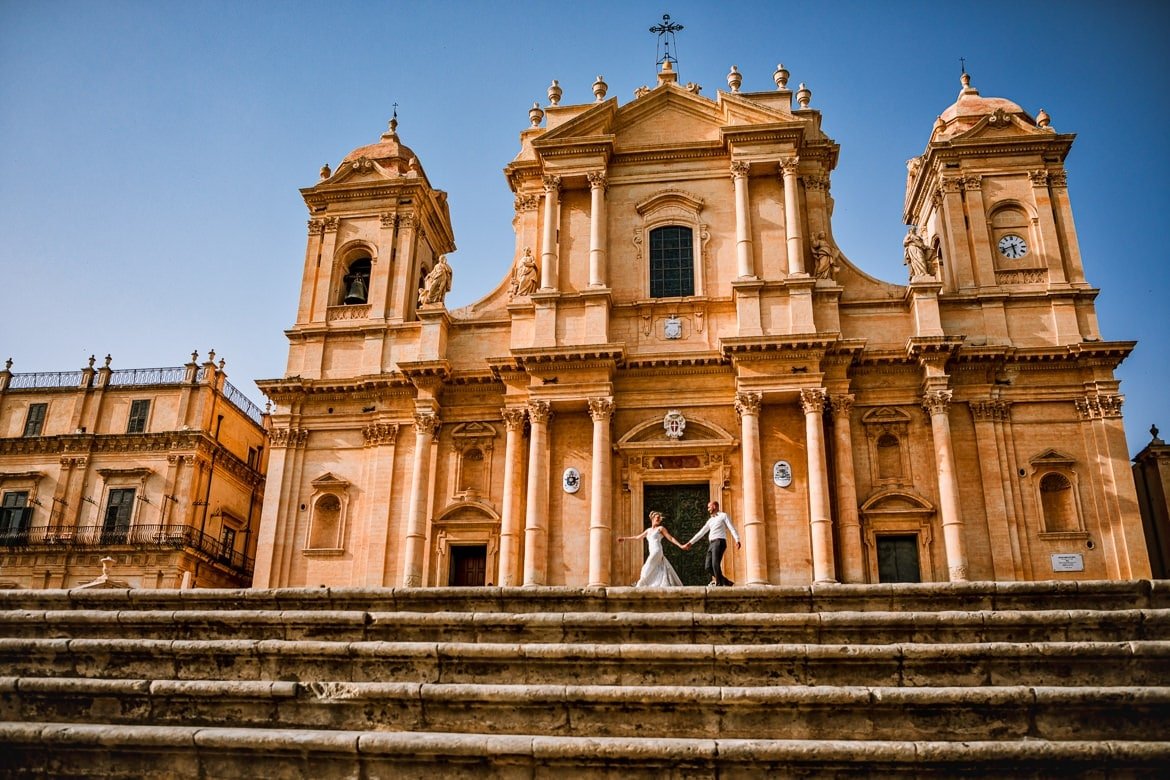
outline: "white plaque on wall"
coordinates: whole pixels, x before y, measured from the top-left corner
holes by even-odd
[[[790,486],[793,480],[791,465],[787,461],[781,460],[775,463],[773,467],[773,480],[776,486],[784,488]]]
[[[581,483],[581,479],[579,471],[576,468],[570,467],[564,471],[562,479],[563,489],[565,493],[576,493],[580,489]]]
[[[1051,554],[1052,570],[1055,572],[1079,572],[1084,570],[1083,556],[1078,553],[1067,553],[1063,554]]]

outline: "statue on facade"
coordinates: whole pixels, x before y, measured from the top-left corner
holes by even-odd
[[[812,253],[814,260],[814,278],[834,280],[839,267],[837,261],[839,254],[828,242],[825,234],[822,230],[815,235],[812,245]]]
[[[933,277],[930,260],[931,251],[912,225],[903,241],[904,251],[904,264],[909,265],[911,281],[920,277]]]
[[[443,305],[446,294],[451,290],[452,274],[452,269],[447,263],[445,255],[441,255],[438,261],[426,276],[418,295],[418,305]]]
[[[530,295],[537,290],[539,282],[539,275],[536,263],[530,249],[526,248],[523,255],[515,266],[510,290],[512,297]]]

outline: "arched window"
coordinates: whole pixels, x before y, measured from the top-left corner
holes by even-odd
[[[309,543],[308,548],[321,550],[336,549],[340,547],[341,505],[339,498],[335,495],[327,493],[319,497],[314,504]]]
[[[902,478],[901,457],[901,451],[899,439],[891,433],[884,433],[877,440],[878,477],[882,480]]]
[[[347,305],[363,304],[367,302],[370,276],[372,265],[371,258],[361,255],[349,264],[347,272],[343,278],[342,291],[342,304]]]
[[[1044,515],[1044,527],[1046,532],[1074,532],[1080,530],[1072,485],[1067,477],[1057,472],[1050,472],[1042,477],[1039,484],[1041,503]]]
[[[669,225],[652,229],[649,234],[650,297],[655,298],[690,296],[694,295],[694,263],[693,232],[691,228],[677,225]]]

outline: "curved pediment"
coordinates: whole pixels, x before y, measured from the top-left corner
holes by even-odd
[[[499,514],[489,505],[476,501],[459,501],[444,508],[434,519],[434,523],[452,524],[468,524],[499,523],[501,518]]]
[[[654,445],[659,446],[668,445],[674,447],[689,445],[730,447],[738,444],[738,440],[719,426],[706,420],[696,419],[688,419],[681,437],[677,439],[668,438],[663,418],[654,418],[643,422],[633,427],[616,445],[619,449],[641,445]]]
[[[882,491],[873,495],[861,505],[860,510],[861,514],[882,514],[933,513],[936,509],[930,502],[915,493],[902,489],[894,489]]]

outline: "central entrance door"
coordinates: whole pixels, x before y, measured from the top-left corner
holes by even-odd
[[[454,545],[450,547],[451,567],[449,582],[450,586],[485,586],[486,574],[486,545]]]
[[[644,512],[642,523],[644,528],[649,526],[649,513],[656,510],[664,514],[663,524],[679,542],[685,544],[708,519],[709,484],[644,484],[643,504]],[[678,574],[684,585],[705,586],[710,579],[703,567],[706,547],[704,541],[698,541],[690,551],[684,551],[664,540],[664,553]]]

